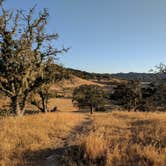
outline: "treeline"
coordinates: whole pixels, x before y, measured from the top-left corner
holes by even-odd
[[[68,71],[72,74],[81,78],[86,79],[103,80],[101,79],[110,80],[108,79],[112,78],[111,74],[106,73],[102,74],[98,73],[92,73],[88,72],[75,69],[67,68]]]
[[[166,109],[166,85],[165,81],[161,81],[150,83],[149,83],[145,85],[138,81],[129,81],[125,83],[118,84],[111,90],[106,92],[102,87],[95,85],[82,85],[79,87],[75,88],[74,92],[73,93],[73,103],[80,109],[86,110],[89,109],[92,115],[93,111],[107,111],[118,110],[139,111],[147,112],[154,111],[165,111]]]
[[[117,105],[125,109],[129,110],[150,111],[165,111],[166,107],[166,84],[164,80],[156,82],[154,82],[147,84],[142,84],[141,82],[137,81],[129,81],[128,83],[124,84],[119,84],[116,88],[115,86],[114,90],[112,94],[110,94],[110,99],[112,103],[112,104]]]
[[[104,80],[108,80],[112,78],[116,78],[128,80],[132,80],[144,82],[150,82],[158,80],[166,79],[166,74],[164,73],[136,73],[132,72],[128,73],[124,73],[110,74],[106,73],[100,74],[102,73],[92,73],[88,72],[75,69],[67,68],[68,71],[74,75],[75,75],[81,78],[86,79]]]

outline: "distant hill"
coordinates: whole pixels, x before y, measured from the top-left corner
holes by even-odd
[[[89,80],[87,79],[96,79],[94,80],[98,79],[96,80],[105,79],[110,79],[112,77],[111,74],[106,73],[100,74],[102,73],[92,73],[88,72],[75,69],[67,68],[68,71],[72,74],[76,76],[81,78]]]
[[[119,73],[110,75],[112,76],[112,77],[124,79],[129,80],[134,80],[146,82],[150,82],[153,81],[166,79],[166,74],[158,73],[154,74],[156,73],[135,73],[131,72],[129,73]]]
[[[153,81],[166,79],[166,74],[158,73],[136,73],[132,72],[128,73],[118,73],[114,74],[104,73],[103,74],[99,73],[92,73],[88,72],[75,69],[67,68],[68,71],[74,75],[81,78],[89,80],[88,79],[104,80],[102,79],[107,80],[109,80],[113,78],[123,79],[128,80],[134,80],[146,82],[150,82]]]

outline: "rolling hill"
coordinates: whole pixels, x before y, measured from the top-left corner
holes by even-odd
[[[145,82],[149,82],[159,80],[166,79],[166,74],[158,73],[137,73],[133,72],[125,73],[117,73],[113,74],[105,73],[92,73],[84,71],[68,68],[67,70],[74,75],[78,76],[79,77],[85,79],[89,79],[87,80],[92,79],[101,80],[105,79],[103,80],[109,80],[113,78],[123,79],[128,80],[135,80]]]

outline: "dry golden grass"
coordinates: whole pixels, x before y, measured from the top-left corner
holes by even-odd
[[[49,100],[49,108],[50,110],[54,108],[56,105],[58,109],[58,110],[63,111],[76,111],[77,109],[77,108],[73,106],[72,99],[62,98],[53,98]]]
[[[152,165],[159,166],[166,166],[166,113],[140,113],[136,112],[132,113],[124,112],[114,112],[112,113],[98,113],[93,116],[93,122],[91,131],[87,138],[82,141],[84,147],[83,149],[85,154],[89,156],[87,158],[95,160],[90,164],[98,164],[95,162],[100,162],[96,159],[100,158],[103,160],[105,160],[103,165],[110,166],[115,166],[119,165],[128,166],[154,166]],[[107,144],[107,149],[105,149],[105,144]],[[103,154],[105,155],[103,159]]]
[[[86,84],[87,85],[95,85],[104,86],[101,84],[97,83],[90,80],[83,79],[75,76],[72,76],[70,80],[63,80],[56,84],[51,87],[52,90],[56,90],[57,91],[62,90],[62,88],[70,88],[72,89],[78,87],[78,86]]]
[[[80,78],[75,76],[70,76],[72,77],[68,80],[61,80],[61,81],[57,83],[52,85],[50,89],[51,89],[52,92],[55,92],[62,96],[68,97],[72,97],[72,93],[74,88],[79,87],[81,85],[93,85],[104,86],[104,85],[92,80],[88,80]]]
[[[49,99],[48,109],[51,110],[55,107],[58,107],[56,108],[60,111],[76,111],[77,109],[77,108],[73,106],[72,99],[70,98],[53,98]],[[8,110],[9,108],[10,102],[9,98],[6,97],[6,101],[4,102],[1,98],[0,101],[0,111],[2,111],[4,109]],[[39,111],[36,106],[34,106],[29,103],[26,105],[26,109],[28,110],[31,110],[32,112],[35,111]]]
[[[72,99],[72,93],[74,88],[84,84],[91,85],[95,85],[104,86],[101,84],[99,84],[95,82],[79,78],[80,77],[73,76],[72,79],[68,80],[63,80],[58,83],[55,84],[51,86],[50,90],[54,93],[57,93],[62,95],[66,97],[71,97],[69,98],[58,98],[54,97],[50,99],[49,98],[49,102],[48,106],[49,110],[54,109],[52,108],[56,107],[61,111],[75,111],[78,109],[74,107],[73,108]],[[0,108],[1,110],[5,109],[9,109],[10,101],[11,100],[7,97],[2,96],[0,99]],[[29,103],[27,103],[26,108],[28,110],[37,111],[37,107],[34,106]]]
[[[89,134],[88,136],[83,138],[81,142],[81,149],[85,152],[84,156],[85,155],[84,157],[86,157],[91,160],[94,160],[102,157],[106,154],[107,146],[106,141],[102,138],[104,137],[97,136],[97,135],[93,133],[94,134]]]
[[[34,165],[42,165],[43,160],[50,156],[54,156],[54,150],[60,147],[67,148],[63,146],[67,143],[68,147],[75,145],[79,146],[78,151],[74,151],[74,161],[72,155],[66,156],[60,155],[61,163],[65,162],[66,166],[72,166],[77,163],[84,163],[84,165],[95,166],[101,165],[102,166],[164,166],[166,165],[166,113],[157,113],[122,112],[102,113],[95,113],[94,115],[87,117],[87,114],[64,112],[58,112],[56,113],[40,114],[25,116],[21,118],[15,117],[7,117],[0,120],[0,139],[2,140],[0,143],[0,165],[4,166],[23,165],[33,164]],[[69,153],[61,153],[67,155]],[[75,162],[76,159],[79,162]],[[69,164],[69,161],[73,163]]]
[[[46,156],[54,149],[58,147],[62,146],[63,141],[70,133],[74,129],[76,125],[81,124],[85,116],[80,114],[66,113],[49,113],[47,114],[39,114],[35,115],[25,116],[21,118],[13,117],[8,117],[0,120],[0,164],[3,166],[26,165],[26,162],[32,162],[32,160],[36,162],[41,158]]]

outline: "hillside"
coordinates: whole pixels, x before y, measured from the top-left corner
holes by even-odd
[[[97,85],[102,86],[102,84],[95,82],[91,80],[87,80],[76,76],[74,75],[72,75],[70,79],[64,79],[57,83],[58,84],[52,85],[51,89],[53,90],[57,90],[57,91],[65,89],[72,89],[78,87],[78,86],[86,84],[87,85]]]
[[[73,69],[67,69],[69,72],[81,78],[87,79],[90,80],[88,79],[104,80],[102,79],[107,80],[109,80],[113,78],[123,79],[128,80],[135,80],[145,82],[149,82],[159,80],[166,79],[166,74],[156,73],[136,73],[132,72],[128,73],[117,73],[113,74],[105,73],[92,73],[84,71]]]

